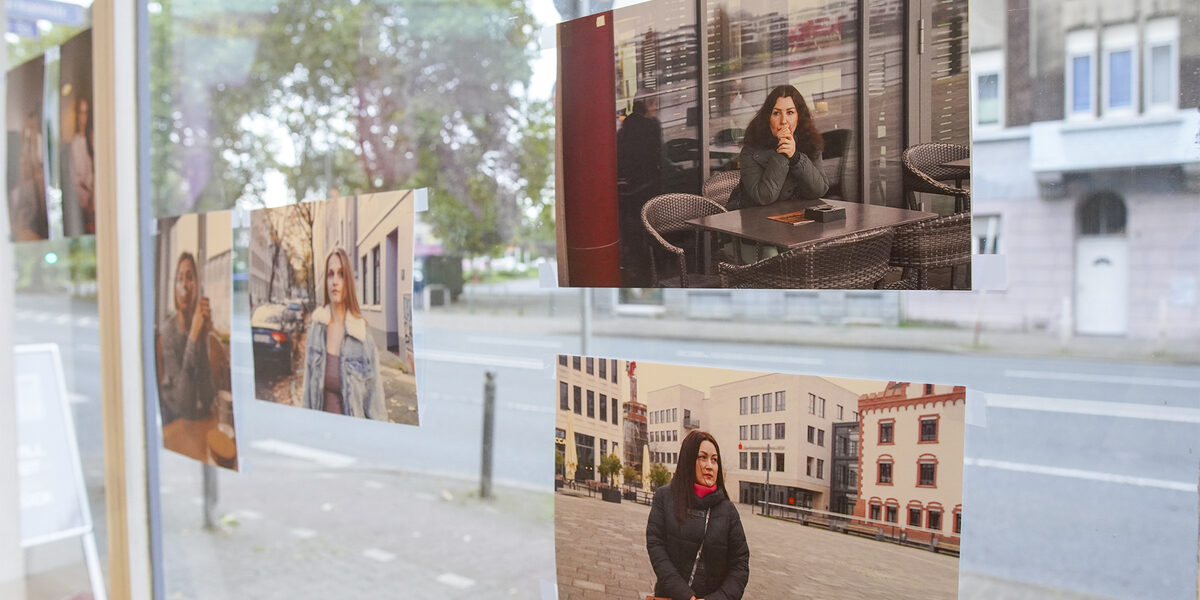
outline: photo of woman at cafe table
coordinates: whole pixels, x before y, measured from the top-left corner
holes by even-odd
[[[920,52],[908,35],[905,15],[871,14],[869,36],[858,35],[861,16],[856,7],[766,0],[752,8],[724,0],[714,0],[706,13],[678,0],[654,0],[559,24],[561,72],[556,109],[560,179],[556,199],[559,285],[570,287],[811,289],[897,289],[970,290],[972,245],[970,203],[970,73],[967,57],[967,2],[954,0],[940,4],[930,24],[934,54]],[[770,40],[754,33],[770,20]]]
[[[231,212],[196,214],[160,220],[156,248],[156,305],[155,358],[163,444],[165,448],[203,462],[237,470],[238,462],[231,391],[230,324],[232,297],[232,243]]]

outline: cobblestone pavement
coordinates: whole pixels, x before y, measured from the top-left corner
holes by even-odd
[[[769,599],[790,598],[806,600],[859,599],[909,599],[932,600],[958,598],[958,558],[757,516],[746,506],[738,505],[751,552],[750,578],[745,595],[746,599]],[[564,600],[614,598],[642,599],[653,590],[654,576],[645,551],[645,527],[650,507],[630,502],[606,503],[597,498],[577,497],[559,493],[555,495],[557,566],[560,596]]]
[[[440,598],[542,598],[553,593],[552,494],[497,487],[494,501],[477,498],[477,482],[364,468],[330,468],[264,453],[257,455],[247,473],[219,472],[221,526],[214,532],[202,528],[201,465],[168,452],[162,454],[162,504],[166,598],[171,600],[240,598],[273,599]]]

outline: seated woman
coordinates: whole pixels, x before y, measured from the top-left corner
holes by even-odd
[[[823,142],[804,99],[795,87],[787,85],[772,89],[763,105],[747,126],[742,152],[739,157],[741,172],[740,184],[732,193],[728,206],[730,210],[794,199],[817,200],[828,192],[829,186],[821,164]]]

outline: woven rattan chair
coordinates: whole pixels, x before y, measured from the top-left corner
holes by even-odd
[[[740,170],[732,170],[715,173],[703,184],[702,192],[704,197],[715,202],[723,207],[727,207],[730,198],[733,191],[740,183]]]
[[[900,280],[887,286],[891,289],[937,289],[930,286],[928,273],[930,269],[950,267],[952,288],[958,266],[969,266],[971,262],[971,214],[962,212],[903,226],[897,228],[889,262],[892,267],[902,267],[904,271]]]
[[[685,222],[690,219],[726,212],[722,206],[704,197],[691,194],[673,193],[655,196],[644,205],[641,213],[643,226],[649,238],[651,277],[655,287],[716,287],[718,281],[715,276],[689,272],[687,254],[683,249],[668,241],[665,236],[677,238],[690,232],[695,240],[695,257],[702,255],[701,235]],[[664,277],[667,265],[674,262],[678,276]],[[670,259],[660,264],[658,256],[665,251]]]
[[[722,287],[735,288],[778,289],[857,289],[872,288],[881,283],[888,270],[888,259],[894,234],[890,228],[846,236],[796,249],[743,266],[722,262],[718,266]]]
[[[956,200],[956,212],[970,211],[970,193],[968,189],[948,184],[945,181],[954,179],[956,175],[961,175],[961,170],[941,166],[952,161],[969,158],[969,149],[965,146],[943,143],[931,143],[914,146],[905,150],[902,155],[905,191],[910,209],[919,211],[920,207],[916,199],[916,193],[927,193],[954,196]]]
[[[852,137],[852,131],[848,129],[835,129],[821,133],[824,147],[822,157],[825,166],[829,189],[824,198],[845,200],[842,183],[845,175],[846,165],[845,157],[849,149]],[[831,164],[835,159],[837,163]]]

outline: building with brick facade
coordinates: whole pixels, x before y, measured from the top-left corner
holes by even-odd
[[[961,531],[962,495],[966,393],[964,387],[890,382],[882,392],[866,394],[858,399],[860,441],[860,482],[854,516],[892,524],[909,539],[928,540],[935,534],[957,544]]]

